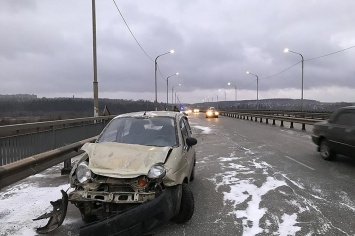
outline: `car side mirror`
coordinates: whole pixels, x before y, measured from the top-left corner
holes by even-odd
[[[193,146],[197,144],[197,139],[192,137],[187,137],[186,140],[186,144],[189,146]]]

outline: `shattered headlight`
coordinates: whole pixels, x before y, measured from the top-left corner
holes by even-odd
[[[149,171],[147,177],[151,179],[162,179],[166,174],[166,170],[163,164],[156,164],[152,166]]]
[[[84,161],[85,162],[82,162],[77,166],[76,173],[77,178],[80,183],[82,183],[90,179],[92,179],[92,173],[90,169],[88,167],[88,162]]]

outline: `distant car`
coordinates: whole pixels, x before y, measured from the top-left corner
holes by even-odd
[[[121,230],[114,235],[124,235],[137,225],[137,229],[143,225],[148,228],[152,227],[158,222],[165,222],[171,219],[177,223],[184,223],[190,220],[194,211],[194,199],[188,183],[194,179],[196,156],[194,146],[198,141],[192,137],[192,131],[187,117],[179,112],[160,111],[141,112],[123,114],[114,118],[104,129],[95,143],[87,143],[81,148],[83,152],[79,160],[74,166],[69,176],[69,182],[72,190],[66,197],[62,190],[63,198],[72,203],[79,209],[84,222],[109,219],[111,226]],[[100,223],[94,226],[98,232],[108,226],[104,223]],[[57,216],[58,219],[64,219],[64,216]],[[54,226],[59,227],[61,221]],[[55,227],[51,226],[50,231]]]
[[[211,108],[207,109],[206,114],[206,118],[215,117],[213,118],[218,118],[219,114],[219,112],[213,107],[209,107]]]
[[[200,111],[200,110],[196,108],[192,111],[195,113],[199,113]]]
[[[348,107],[344,107],[337,110],[332,114],[328,121],[321,122],[314,124],[313,128],[312,141],[318,146],[318,150],[323,158],[323,159],[328,160],[333,160],[336,156],[336,154],[339,154],[351,157],[355,157],[355,106],[350,106]]]

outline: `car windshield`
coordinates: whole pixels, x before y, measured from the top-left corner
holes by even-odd
[[[151,146],[177,146],[177,138],[174,119],[167,117],[152,117],[148,118],[126,117],[121,118],[117,118],[111,121],[101,134],[97,141],[98,143],[105,142],[114,142],[132,144],[137,144]]]

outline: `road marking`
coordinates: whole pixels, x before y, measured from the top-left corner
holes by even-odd
[[[288,156],[284,156],[287,158],[295,162],[296,162],[301,165],[306,166],[304,167],[308,168],[312,170],[316,170],[314,168],[310,167],[309,166],[298,161]]]

